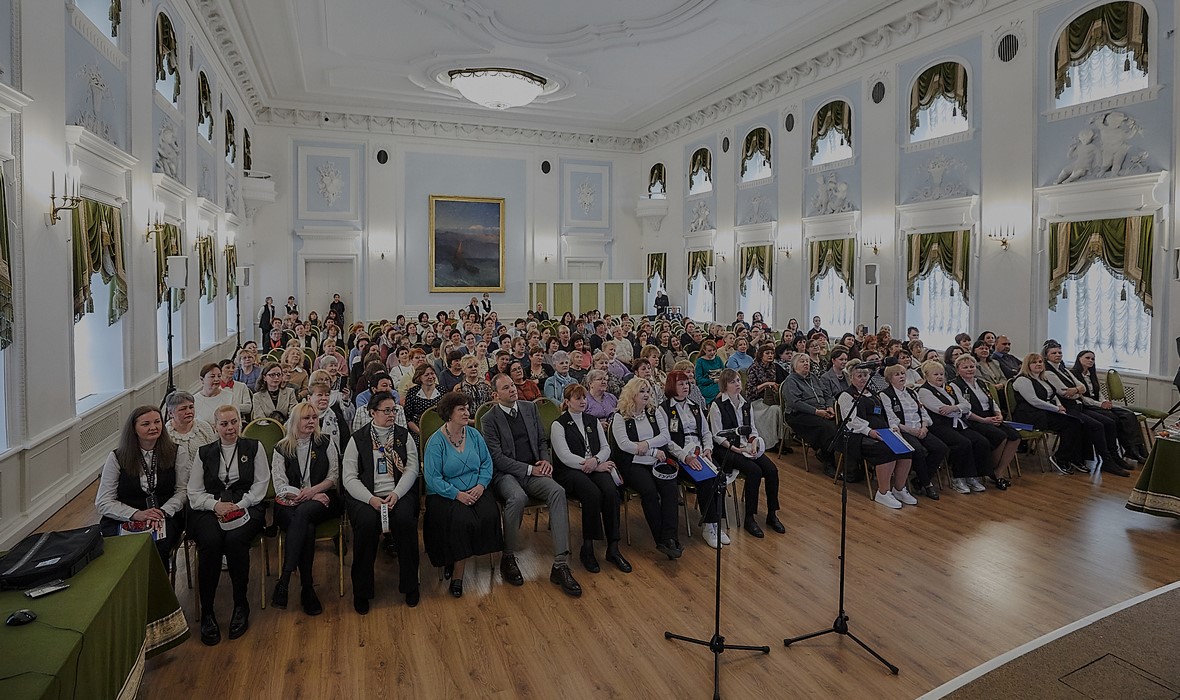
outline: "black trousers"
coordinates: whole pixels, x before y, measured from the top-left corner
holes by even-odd
[[[264,524],[264,509],[256,506],[248,509],[250,520],[245,525],[229,531],[223,530],[212,511],[194,510],[189,513],[188,528],[192,538],[196,543],[199,555],[198,580],[201,609],[204,614],[213,614],[216,590],[220,579],[222,556],[226,559],[232,584],[234,607],[248,607],[247,591],[249,582],[250,548],[254,540],[262,531]]]
[[[325,506],[317,501],[307,501],[293,506],[275,505],[274,519],[277,526],[285,532],[283,573],[288,575],[298,568],[302,586],[312,586],[315,545],[315,535],[317,525],[340,514],[340,506],[339,499],[330,495],[329,505]]]
[[[582,514],[582,536],[584,540],[597,540],[604,539],[611,543],[619,542],[620,538],[620,507],[621,503],[618,488],[609,472],[593,472],[589,474],[557,463],[554,468],[553,476],[556,482],[564,488],[568,496],[580,502]]]
[[[948,423],[936,423],[928,430],[948,446],[952,472],[955,478],[967,478],[978,477],[990,473],[991,446],[986,437],[970,428],[957,429]]]
[[[717,489],[719,480],[724,480],[723,476],[709,478],[701,481],[695,481],[684,475],[682,470],[682,474],[678,477],[680,482],[690,489],[695,489],[697,505],[702,517],[701,522],[705,524],[719,524],[723,499],[718,498]]]
[[[779,476],[777,466],[764,454],[755,459],[751,459],[722,447],[718,446],[714,454],[721,457],[720,465],[724,471],[737,470],[745,477],[744,499],[746,516],[751,518],[758,513],[759,489],[760,482],[764,480],[768,514],[774,514],[779,508],[778,492],[779,488]]]
[[[620,464],[618,468],[626,486],[639,493],[644,514],[650,530],[657,544],[677,538],[678,524],[679,490],[677,481],[660,479],[653,476],[650,465],[638,464]]]
[[[1109,411],[1115,417],[1119,443],[1125,451],[1147,453],[1139,420],[1133,412],[1122,407],[1114,406]]]
[[[1092,435],[1083,424],[1079,417],[1073,414],[1031,408],[1014,413],[1018,421],[1031,424],[1040,429],[1058,433],[1059,439],[1056,457],[1061,461],[1067,463],[1080,463],[1091,458],[1091,450],[1093,446],[1091,439]]]
[[[374,568],[380,537],[382,533],[380,512],[369,504],[347,496],[346,505],[354,537],[351,576],[354,597],[368,599],[375,598]],[[399,592],[407,594],[419,588],[419,563],[420,559],[417,522],[419,505],[416,488],[396,503],[389,513],[390,529],[396,548],[399,567]]]
[[[833,457],[830,447],[836,436],[836,423],[832,421],[813,414],[793,413],[788,415],[786,420],[790,428],[815,450],[821,461],[825,463],[832,463]]]
[[[928,430],[926,437],[919,440],[915,435],[904,434],[904,438],[914,449],[912,465],[913,471],[921,487],[933,483],[938,469],[949,454],[949,448],[945,442]]]

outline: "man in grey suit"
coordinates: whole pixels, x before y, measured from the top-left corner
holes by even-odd
[[[568,508],[564,489],[554,481],[548,441],[536,407],[532,402],[519,401],[516,386],[509,375],[497,374],[492,379],[495,405],[483,416],[480,428],[492,457],[494,470],[491,488],[496,498],[504,504],[503,514],[505,543],[501,569],[504,579],[514,585],[523,585],[523,577],[513,556],[520,543],[520,524],[530,496],[548,504],[555,557],[549,580],[561,587],[563,592],[576,597],[581,595],[581,587],[574,578],[568,564],[569,553]]]

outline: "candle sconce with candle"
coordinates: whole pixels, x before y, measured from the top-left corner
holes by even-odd
[[[80,178],[80,168],[76,165],[70,165],[62,177],[62,195],[58,198],[57,191],[57,180],[56,173],[51,173],[51,211],[45,214],[46,226],[53,226],[61,220],[60,212],[77,209],[82,199],[79,194]]]

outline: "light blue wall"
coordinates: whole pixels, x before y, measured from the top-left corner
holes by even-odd
[[[323,228],[342,227],[358,230],[363,228],[366,210],[365,193],[366,150],[364,144],[340,142],[296,141],[293,145],[293,179],[295,195],[292,199],[292,215],[297,228]],[[330,205],[318,191],[318,169],[330,161],[338,171],[344,185],[339,195]],[[300,179],[299,174],[302,164],[300,150],[316,148],[333,149],[333,155],[306,155],[306,182]],[[301,201],[308,213],[324,218],[300,219],[300,205]],[[350,211],[354,193],[357,201],[357,218],[353,218]],[[242,137],[239,129],[239,162],[243,158]],[[353,164],[358,164],[357,182],[353,182]]]
[[[560,163],[562,182],[560,194],[560,212],[561,220],[557,222],[557,230],[572,231],[591,231],[597,233],[609,233],[611,229],[611,212],[613,177],[613,163],[609,161],[563,159]],[[578,188],[583,181],[588,181],[597,194],[588,212],[584,212],[580,206]],[[591,166],[597,168],[606,168],[607,173],[605,178],[600,172],[580,171],[579,166]],[[565,181],[567,172],[572,172],[574,176],[567,185]],[[605,228],[597,224],[604,218],[606,222]],[[567,219],[572,222],[570,226],[563,225]],[[578,224],[586,221],[586,225]]]
[[[1155,73],[1157,83],[1164,88],[1155,100],[1114,109],[1134,119],[1144,133],[1130,140],[1131,148],[1128,158],[1147,151],[1146,171],[1156,172],[1166,168],[1172,157],[1172,137],[1173,123],[1171,90],[1173,83],[1174,40],[1165,35],[1174,25],[1174,12],[1170,2],[1143,3],[1149,14],[1149,63]],[[1037,138],[1037,186],[1054,184],[1062,170],[1069,162],[1068,152],[1081,130],[1092,128],[1091,120],[1111,110],[1050,122],[1044,114],[1054,108],[1054,73],[1053,62],[1054,42],[1059,28],[1079,13],[1092,7],[1093,3],[1073,2],[1054,7],[1041,13],[1038,20],[1038,45],[1043,48],[1037,62],[1039,66],[1038,100],[1039,110]]]
[[[733,186],[737,188],[734,224],[738,226],[751,223],[759,223],[778,219],[778,174],[784,166],[778,157],[780,140],[783,136],[778,120],[776,112],[768,112],[760,117],[739,124],[734,128],[730,154],[725,155],[733,159],[735,182]],[[771,153],[772,177],[758,185],[744,187],[740,186],[743,145],[747,134],[758,126],[767,128],[771,136]],[[754,221],[758,217],[762,221]]]
[[[921,58],[900,65],[899,74],[900,84],[898,126],[899,157],[898,194],[900,203],[926,201],[935,197],[918,196],[919,192],[928,189],[931,184],[926,165],[936,158],[946,158],[957,163],[948,169],[943,179],[944,184],[956,183],[962,186],[964,195],[979,195],[981,178],[982,108],[982,39],[976,37],[968,41],[932,51]],[[968,141],[907,153],[900,146],[909,143],[909,108],[911,91],[917,76],[931,65],[954,59],[968,67],[968,110],[970,126],[974,131],[973,137]]]
[[[668,190],[678,189],[684,198],[683,209],[684,232],[687,233],[690,226],[694,219],[693,209],[699,201],[704,201],[710,213],[710,223],[714,229],[718,227],[717,216],[717,192],[720,187],[729,187],[729,183],[722,183],[719,179],[719,161],[727,155],[720,152],[717,136],[713,134],[695,141],[686,146],[684,154],[684,171],[680,173],[678,182],[669,174]],[[713,190],[706,194],[689,197],[688,192],[689,184],[688,180],[692,154],[703,146],[710,150],[713,164],[712,168]]]
[[[155,164],[155,154],[158,150],[159,144],[160,131],[165,119],[171,120],[180,146],[180,150],[177,180],[184,184],[186,177],[185,163],[186,145],[188,138],[188,134],[183,125],[172,119],[159,106],[153,105],[153,130],[154,148],[152,156],[153,164],[153,172],[163,172]]]
[[[81,113],[91,108],[91,93],[87,79],[78,74],[83,66],[97,67],[107,87],[99,116],[109,127],[109,133],[97,135],[104,136],[114,145],[130,153],[131,148],[128,138],[127,89],[125,76],[96,49],[88,40],[75,30],[67,15],[65,31],[65,84],[66,124],[74,124]]]
[[[525,252],[528,201],[526,175],[527,160],[518,159],[410,152],[405,155],[405,246],[412,254],[413,265],[407,262],[402,287],[405,291],[407,307],[438,308],[457,308],[466,304],[472,295],[467,293],[430,293],[428,267],[420,262],[429,244],[429,196],[433,194],[480,197],[505,198],[505,295],[492,294],[493,300],[506,299],[527,299]],[[396,193],[376,193],[382,196],[396,197]]]
[[[864,115],[860,98],[861,84],[857,82],[806,101],[797,129],[802,129],[804,141],[802,169],[806,170],[810,165],[810,141],[814,117],[819,108],[836,99],[844,99],[852,108],[853,144],[854,164],[833,170],[826,170],[821,173],[806,174],[804,178],[804,217],[813,215],[811,203],[813,197],[818,191],[817,177],[827,178],[831,173],[835,173],[840,181],[847,183],[848,189],[847,200],[854,210],[861,208],[861,179],[860,156],[864,131],[861,126]]]

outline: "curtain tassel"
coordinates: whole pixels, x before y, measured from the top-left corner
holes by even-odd
[[[952,110],[952,114],[953,118],[958,116],[957,109],[957,104],[953,106]]]
[[[1071,77],[1067,74],[1065,78],[1064,85],[1067,89],[1068,88],[1072,87],[1072,81]]]
[[[915,296],[920,296],[921,294],[921,290],[920,285],[915,285]]]
[[[1128,55],[1125,59],[1123,68],[1124,72],[1130,72],[1131,68],[1130,60]]]
[[[843,285],[841,285],[838,292],[839,294],[843,294],[844,293],[844,289]]]
[[[949,291],[949,296],[951,297],[955,297],[955,288],[952,286]]]
[[[1062,293],[1061,298],[1066,300],[1069,298],[1068,291],[1068,287],[1064,285],[1062,287]]]
[[[1127,301],[1127,291],[1124,283],[1121,289],[1120,294],[1120,301],[1123,302]]]

